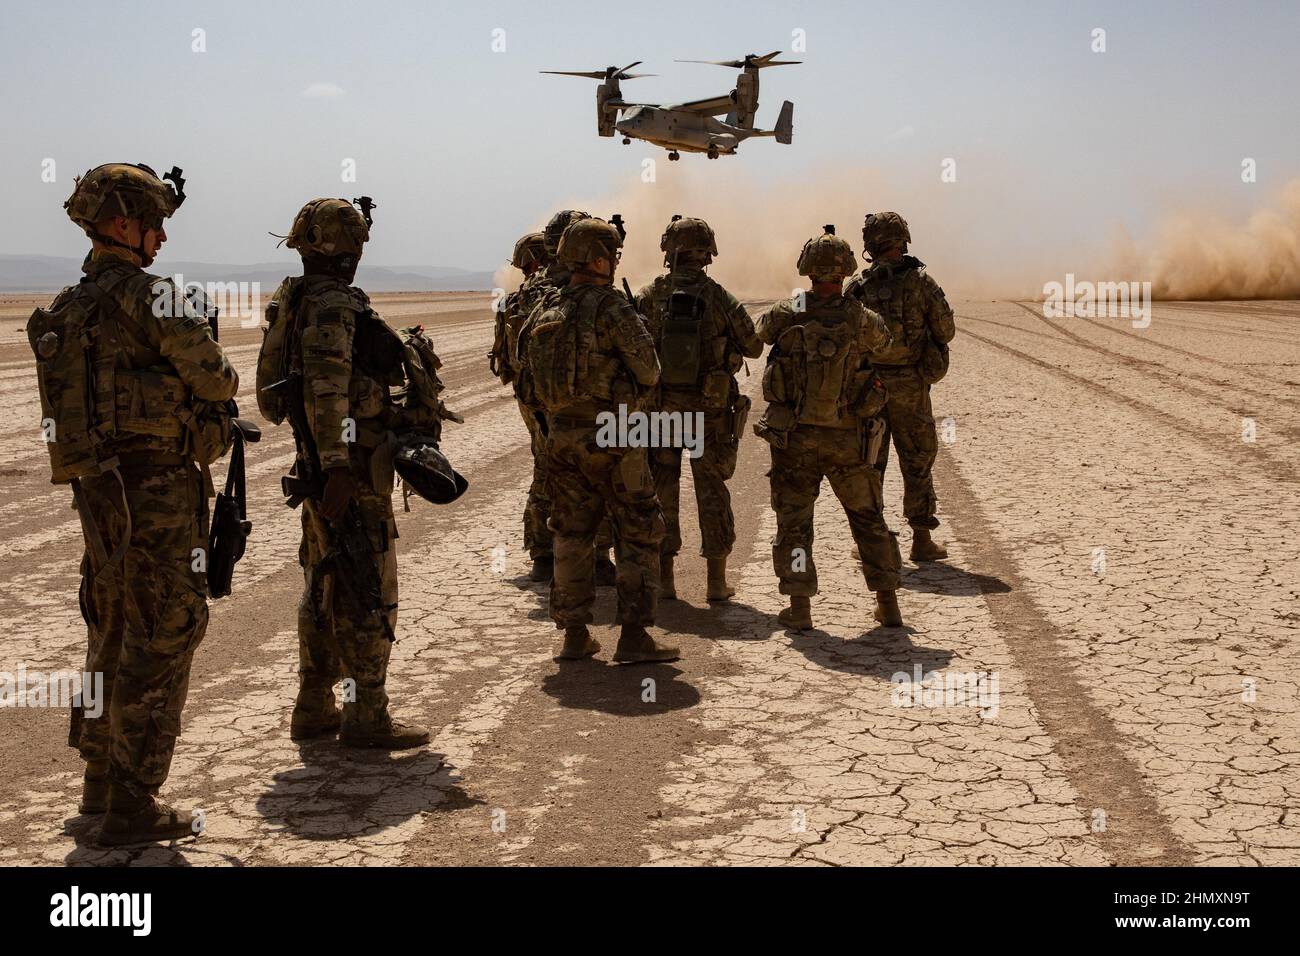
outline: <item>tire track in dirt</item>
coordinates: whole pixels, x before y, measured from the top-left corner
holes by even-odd
[[[948,519],[968,551],[968,560],[983,574],[1002,581],[1008,588],[982,588],[984,599],[1019,668],[1025,673],[1025,688],[1069,773],[1069,777],[1080,798],[1080,815],[1090,817],[1095,808],[1106,808],[1106,827],[1093,835],[1117,866],[1189,866],[1194,852],[1178,838],[1159,809],[1158,802],[1139,766],[1125,753],[1127,739],[1104,710],[1090,698],[1076,666],[1062,644],[1064,636],[1036,604],[1013,556],[1002,546],[971,485],[962,477],[959,462],[940,444],[941,460],[949,467],[934,469],[935,482]]]
[[[1197,396],[1216,404],[1223,404],[1213,394],[1180,382],[1181,378],[1190,377],[1212,388],[1228,388],[1264,400],[1300,407],[1300,399],[1290,398],[1236,383],[1222,381],[1187,369],[1173,373],[1157,362],[1115,351],[1093,342],[1045,318],[1041,313],[1022,303],[1016,302],[1017,306],[1039,321],[1081,347],[1094,351],[1127,367],[1157,379],[1165,384]],[[1097,327],[1128,336],[1191,358],[1230,368],[1235,366],[1173,346],[1144,339],[1134,333],[1108,326],[1095,320],[1084,320]],[[1228,407],[1235,415],[1238,409]],[[1288,383],[1274,382],[1280,386]]]
[[[1292,484],[1300,483],[1300,479],[1292,465],[1272,455],[1256,444],[1227,441],[1213,441],[1202,432],[1178,417],[1149,403],[1138,400],[1083,376],[1073,373],[1027,353],[959,326],[959,332],[969,336],[977,341],[1043,369],[1055,376],[1079,386],[1089,392],[1131,409],[1157,421],[1205,449],[1217,457],[1222,457],[1227,448],[1245,448],[1267,476],[1275,480]],[[990,322],[990,321],[963,315],[958,317],[964,321]]]

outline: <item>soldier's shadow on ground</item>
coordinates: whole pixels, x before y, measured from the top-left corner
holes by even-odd
[[[927,562],[912,568],[904,567],[902,577],[902,589],[908,591],[941,594],[947,596],[974,596],[982,594],[999,594],[1011,592],[1011,586],[997,577],[967,570],[941,562]]]
[[[781,627],[775,615],[764,612],[734,598],[725,602],[710,602],[702,607],[679,600],[660,601],[656,618],[658,624],[672,632],[693,635],[712,640],[764,640]]]
[[[697,705],[701,698],[697,688],[675,679],[684,672],[672,664],[650,664],[616,665],[604,660],[614,652],[610,642],[601,636],[602,649],[597,657],[574,661],[558,661],[558,670],[543,678],[542,689],[562,707],[598,711],[617,716],[647,716]]]
[[[444,755],[425,749],[401,752],[349,749],[329,739],[299,744],[299,753],[304,765],[274,775],[270,789],[256,800],[256,809],[266,820],[305,839],[324,840],[355,838],[391,828],[425,812],[459,809],[482,802],[471,799],[456,782],[456,769],[446,763]]]
[[[818,629],[800,632],[790,631],[791,646],[819,666],[889,681],[897,674],[902,673],[911,681],[916,665],[924,673],[945,668],[954,656],[953,651],[914,644],[910,636],[917,632],[909,627],[875,627],[848,641]]]
[[[226,853],[212,852],[205,849],[201,838],[188,838],[166,842],[146,843],[125,847],[101,847],[95,841],[103,819],[102,815],[78,815],[64,820],[63,834],[76,841],[77,847],[66,855],[64,862],[69,866],[88,866],[119,867],[132,865],[190,867],[199,858],[210,864],[236,867],[245,865],[241,859]]]

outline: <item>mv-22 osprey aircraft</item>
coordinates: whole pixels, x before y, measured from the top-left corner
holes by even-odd
[[[603,80],[597,90],[597,123],[599,136],[613,137],[616,131],[623,134],[623,144],[629,144],[634,137],[669,150],[668,159],[680,159],[679,151],[703,152],[712,160],[723,154],[734,154],[741,141],[754,136],[774,136],[779,144],[792,143],[793,102],[784,101],[774,130],[754,129],[754,117],[758,107],[759,80],[758,71],[763,68],[802,62],[774,60],[781,50],[761,56],[750,54],[740,60],[722,61],[679,60],[675,62],[708,63],[742,70],[734,89],[725,95],[672,105],[627,102],[622,99],[619,80],[655,75],[627,72],[643,61],[637,61],[620,69],[612,66],[602,71],[540,71],[549,74],[575,76]],[[724,114],[726,119],[720,121],[714,117]]]

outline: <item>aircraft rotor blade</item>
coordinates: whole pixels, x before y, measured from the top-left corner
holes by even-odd
[[[539,73],[555,75],[564,75],[588,78],[597,79],[605,79],[606,75],[605,71],[539,71]]]
[[[803,61],[780,61],[772,59],[783,51],[774,51],[762,56],[751,54],[742,59],[723,61],[695,60],[691,59],[679,59],[674,62],[697,63],[722,66],[732,68],[740,68],[751,67],[760,69],[768,66],[791,65],[800,63]]]

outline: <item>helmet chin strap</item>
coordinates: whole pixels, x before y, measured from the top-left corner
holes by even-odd
[[[140,267],[147,267],[154,261],[154,257],[148,255],[145,251],[143,234],[144,230],[141,230],[141,240],[139,246],[134,246],[91,229],[87,233],[92,239],[103,244],[125,249],[138,259]]]

